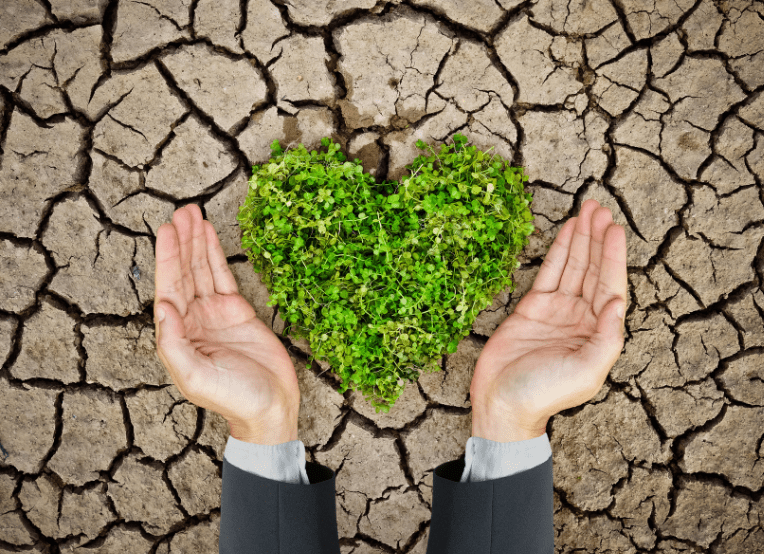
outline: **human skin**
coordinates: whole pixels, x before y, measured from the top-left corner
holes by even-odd
[[[525,440],[543,435],[549,416],[584,402],[596,395],[623,348],[623,316],[615,316],[616,305],[626,306],[626,250],[624,229],[614,224],[609,210],[588,199],[577,216],[565,223],[549,251],[532,288],[487,342],[477,363],[470,390],[473,436],[504,442]],[[300,396],[295,369],[284,346],[272,330],[257,318],[254,308],[240,295],[212,224],[203,220],[200,208],[193,204],[178,209],[170,222],[157,230],[155,285],[156,342],[158,355],[180,392],[192,403],[220,414],[228,421],[231,437],[247,442],[273,445],[296,440]]]
[[[156,245],[155,300],[156,342],[158,355],[178,389],[192,403],[220,414],[228,421],[231,437],[246,442],[274,445],[297,440],[298,416],[300,396],[295,369],[285,347],[274,333],[258,318],[252,306],[240,295],[213,226],[203,218],[199,206],[191,204],[175,211],[171,222],[158,227]],[[164,321],[160,321],[159,310],[165,313]]]
[[[583,204],[579,215],[564,224],[547,254],[531,289],[487,341],[476,364],[470,390],[472,409],[472,435],[499,442],[528,440],[543,435],[549,418],[561,411],[584,403],[596,395],[622,351],[627,284],[625,228],[614,224],[610,210],[590,198]],[[620,316],[615,312],[618,307],[624,308]]]

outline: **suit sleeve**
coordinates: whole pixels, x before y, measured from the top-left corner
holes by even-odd
[[[229,438],[223,461],[219,554],[340,554],[336,516],[335,483],[335,471],[316,463],[306,462],[304,445],[300,440],[278,445],[253,445]]]
[[[545,436],[515,443],[479,443],[487,439],[470,438],[465,456],[438,466],[433,473],[433,503],[427,554],[554,554],[552,457],[548,437]],[[467,466],[465,458],[471,453],[471,465]]]
[[[436,467],[433,479],[433,509],[427,554],[494,553],[552,554],[554,549],[552,513],[552,460],[548,436],[515,443],[499,443],[471,436],[464,456]],[[229,437],[224,459],[219,554],[255,554],[263,552],[284,553],[298,552],[308,554],[339,553],[335,497],[335,473],[329,468],[305,461],[304,445],[299,441],[270,446],[245,443]]]

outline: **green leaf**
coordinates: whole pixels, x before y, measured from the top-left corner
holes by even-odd
[[[322,138],[320,149],[308,152],[302,144],[285,152],[275,140],[271,145],[272,157],[267,163],[253,166],[245,198],[236,217],[242,232],[242,248],[269,292],[268,306],[279,308],[286,323],[283,333],[308,339],[316,359],[325,360],[339,377],[338,392],[358,389],[377,411],[388,412],[401,392],[405,381],[414,382],[420,374],[439,370],[438,362],[444,353],[455,353],[480,310],[487,308],[498,291],[513,290],[512,272],[520,265],[516,259],[533,231],[532,196],[522,189],[527,176],[494,153],[479,150],[458,133],[437,148],[417,140],[421,154],[412,161],[402,182],[379,181],[364,172],[359,159],[350,161],[332,139]]]

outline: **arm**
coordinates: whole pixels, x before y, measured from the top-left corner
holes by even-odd
[[[297,446],[297,425],[300,397],[296,373],[286,349],[270,328],[257,318],[254,308],[240,295],[212,224],[203,220],[199,206],[191,204],[174,212],[172,224],[164,224],[157,230],[155,303],[157,354],[183,396],[196,405],[219,413],[228,421],[234,449],[226,449],[223,465],[219,551],[225,554],[288,552],[340,554],[336,520],[334,471],[316,464],[306,464],[304,472],[311,486],[282,482],[242,470],[227,459],[254,463],[258,452],[270,450],[271,454]],[[271,477],[278,476],[272,465],[263,472]]]
[[[219,547],[219,554],[301,553],[310,554],[340,554],[336,516],[335,472],[317,463],[305,463],[304,446],[300,440],[276,445],[237,444],[235,439],[229,438],[224,459]],[[304,474],[310,483],[303,483],[300,476]],[[242,463],[243,469],[231,462]]]
[[[324,484],[327,476],[334,482],[334,472],[317,464],[307,464],[312,478],[307,477],[304,444],[298,440],[275,445],[264,445],[248,443],[229,437],[226,447],[223,474],[220,545],[220,554],[241,552],[245,545],[253,552],[277,551],[275,540],[283,547],[288,539],[294,541],[286,552],[338,552],[337,525],[334,508],[334,484],[318,488],[317,484]],[[483,489],[472,487],[461,487],[473,497],[459,504],[459,509],[447,512],[440,507],[453,504],[442,498],[454,494],[455,479],[461,474],[460,483],[476,483],[488,481],[500,491],[495,497],[510,500],[510,505],[499,508],[507,520],[521,523],[506,530],[515,534],[499,540],[511,543],[530,545],[532,540],[539,543],[538,551],[531,548],[527,552],[547,552],[546,546],[552,544],[551,509],[551,447],[545,434],[537,438],[519,442],[499,443],[478,437],[468,439],[465,458],[444,464],[436,469],[434,479],[434,504],[429,552],[453,552],[454,539],[465,545],[465,551],[491,536],[491,531],[480,525],[488,497]],[[314,495],[304,487],[289,487],[299,498],[296,504],[302,507],[313,506],[303,515],[282,521],[272,518],[268,531],[277,530],[276,534],[264,535],[251,525],[252,520],[267,522],[279,504],[273,496],[277,488],[277,482],[299,485],[309,484],[319,492]],[[318,522],[316,527],[294,527],[296,522]],[[291,529],[288,537],[281,537],[279,529]],[[465,520],[464,511],[471,513],[474,519]],[[538,494],[538,489],[549,489],[548,494]],[[489,505],[496,511],[495,501],[491,500]],[[265,508],[265,514],[257,514],[260,508]],[[518,529],[525,534],[519,537],[516,533]]]
[[[544,261],[531,290],[488,340],[476,365],[471,386],[473,449],[483,448],[482,454],[493,453],[494,459],[484,467],[466,469],[467,457],[438,466],[433,476],[433,512],[427,554],[554,553],[552,458],[532,467],[527,457],[541,458],[540,444],[548,443],[545,432],[548,419],[560,411],[579,405],[595,396],[624,347],[623,330],[627,280],[625,235],[622,227],[613,224],[609,210],[600,207],[596,201],[586,200],[579,216],[565,223]],[[491,459],[475,456],[472,462]],[[479,482],[472,482],[473,473]]]
[[[552,554],[554,550],[552,462],[551,457],[540,465],[506,477],[478,482],[457,482],[465,463],[461,458],[438,466],[433,474],[433,504],[429,538],[426,554]]]

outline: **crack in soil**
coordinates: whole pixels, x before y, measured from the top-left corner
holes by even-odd
[[[171,42],[130,61],[114,64],[110,53],[117,18],[118,0],[111,0],[106,7],[102,23],[101,62],[103,71],[89,92],[92,100],[95,91],[111,77],[113,69],[134,70],[154,62],[173,93],[189,110],[173,125],[145,170],[149,172],[161,157],[163,149],[175,136],[172,130],[194,113],[214,137],[222,141],[239,162],[237,170],[250,166],[234,137],[246,127],[252,115],[276,105],[276,87],[269,69],[281,56],[283,52],[264,66],[250,54],[234,54],[214,46],[210,40],[197,38],[194,29],[198,0],[189,4],[191,38]],[[87,383],[86,363],[88,355],[83,345],[82,324],[99,320],[115,325],[124,325],[127,319],[112,315],[93,314],[83,317],[77,303],[45,290],[59,270],[39,239],[47,230],[53,207],[66,199],[87,198],[103,226],[95,238],[97,252],[93,264],[99,260],[101,232],[116,230],[133,238],[132,268],[136,268],[137,243],[135,238],[144,234],[132,232],[112,223],[87,188],[92,165],[88,154],[77,171],[78,184],[47,199],[35,239],[19,239],[7,233],[0,233],[0,240],[27,246],[31,244],[35,251],[43,254],[47,271],[42,283],[35,291],[33,305],[12,315],[21,322],[8,339],[9,348],[0,375],[11,384],[59,390],[54,405],[56,414],[52,445],[42,460],[43,469],[61,445],[63,426],[63,393],[86,389],[111,391],[102,385]],[[268,92],[266,101],[251,108],[249,115],[234,125],[229,134],[225,132],[179,88],[172,75],[162,63],[159,57],[182,44],[205,43],[230,59],[249,59],[265,79]],[[616,118],[604,113],[591,96],[591,84],[583,87],[590,103],[579,117],[583,119],[590,109],[600,113],[609,124],[605,136],[607,166],[601,179],[588,178],[574,193],[574,201],[569,215],[577,212],[585,199],[585,192],[593,182],[600,183],[614,199],[634,233],[647,242],[637,225],[639,221],[624,196],[609,182],[616,168],[613,133],[617,125],[627,117],[649,89],[662,92],[653,84],[651,47],[675,31],[683,48],[673,66],[663,78],[677,71],[687,58],[720,60],[733,80],[746,93],[746,98],[729,106],[718,117],[713,130],[705,129],[688,121],[689,126],[710,134],[711,154],[699,165],[696,176],[701,175],[716,157],[735,169],[733,162],[717,151],[717,144],[724,122],[764,90],[764,86],[750,88],[731,66],[732,56],[709,50],[688,54],[687,36],[680,30],[685,22],[700,6],[699,0],[673,23],[652,37],[636,40],[621,0],[614,0],[613,5],[617,16],[632,44],[605,63],[615,63],[630,53],[643,48],[648,48],[647,78],[635,101]],[[10,368],[19,356],[24,320],[37,311],[44,297],[50,298],[75,318],[75,348],[79,355],[80,382],[66,385],[56,380],[34,378],[22,381],[11,376]],[[726,307],[764,282],[764,244],[760,246],[752,263],[756,270],[754,281],[737,285],[717,302],[707,307],[676,317],[672,329],[684,321],[720,313],[737,331],[739,352],[719,362],[709,375],[727,399],[719,414],[702,425],[693,427],[674,439],[671,445],[671,459],[665,464],[652,464],[657,468],[669,469],[673,482],[668,494],[669,518],[675,514],[677,496],[687,475],[678,466],[688,442],[700,433],[710,430],[722,421],[729,405],[753,409],[754,405],[732,399],[719,377],[729,362],[746,353],[743,338],[746,330],[727,313]],[[375,421],[359,414],[347,403],[352,392],[347,390],[339,418],[330,424],[331,432],[324,442],[305,450],[312,460],[316,452],[330,450],[339,443],[350,421],[378,437],[393,438],[399,461],[398,465],[407,482],[406,487],[387,487],[382,495],[392,490],[417,491],[421,502],[425,503],[421,487],[414,484],[414,473],[403,437],[430,419],[434,410],[463,415],[472,410],[441,405],[429,398],[423,385],[417,381],[417,391],[426,403],[426,409],[399,429],[380,429]],[[579,38],[569,33],[557,33],[533,19],[531,1],[527,0],[508,10],[493,0],[503,13],[488,33],[480,33],[454,19],[445,16],[443,10],[424,7],[405,0],[403,6],[434,21],[453,36],[456,44],[462,39],[476,41],[486,49],[492,65],[511,86],[515,99],[519,97],[519,84],[502,63],[493,45],[494,38],[516,18],[528,15],[531,26],[556,36]],[[297,34],[322,37],[329,60],[326,67],[337,85],[336,101],[346,98],[348,87],[344,76],[338,69],[340,57],[334,40],[334,31],[363,19],[383,16],[395,9],[395,3],[382,0],[370,9],[351,9],[340,12],[327,26],[298,25],[290,17],[286,0],[274,0],[290,33],[275,40],[274,46],[284,39]],[[87,153],[92,149],[92,134],[96,124],[106,115],[122,126],[147,139],[141,131],[116,119],[109,112],[133,91],[128,91],[111,104],[93,121],[74,110],[67,92],[63,94],[68,114],[43,120],[36,115],[33,104],[22,100],[16,92],[0,86],[0,156],[18,147],[7,145],[12,112],[16,109],[32,118],[35,124],[44,128],[72,117],[90,130],[80,152]],[[124,524],[154,543],[149,554],[155,554],[162,544],[168,544],[176,534],[220,513],[218,508],[202,516],[188,516],[166,470],[192,447],[204,452],[221,468],[223,464],[215,458],[212,447],[195,445],[202,429],[204,414],[197,409],[197,425],[193,438],[182,451],[155,467],[162,467],[162,477],[184,517],[171,531],[159,537],[146,533],[139,523],[118,518],[104,527],[98,537],[82,544],[101,546],[112,528]],[[685,215],[693,205],[691,190],[698,184],[698,180],[681,178],[669,163],[665,162],[659,144],[659,156],[642,148],[625,145],[655,161],[680,186],[684,187],[688,200],[679,211],[680,223],[667,231],[656,252],[643,268],[629,268],[634,273],[645,271],[647,277],[657,263],[663,263],[669,247],[686,228]],[[396,130],[395,125],[349,130],[338,104],[327,106],[335,117],[337,134],[346,144],[353,136],[372,130],[380,134],[377,143],[382,153],[378,178],[386,178],[390,155],[383,136]],[[91,26],[93,21],[83,24],[56,20],[49,0],[39,0],[50,22],[23,33],[0,50],[0,58],[24,42],[44,37],[52,30],[59,29],[70,31]],[[564,105],[536,106],[515,102],[511,106],[503,105],[517,131],[517,140],[513,147],[513,165],[520,166],[524,159],[522,148],[528,138],[517,117],[529,109],[552,113],[564,109]],[[109,483],[116,468],[127,455],[139,452],[134,443],[134,432],[124,394],[148,387],[142,385],[118,393],[127,435],[127,446],[115,456],[108,471],[104,471],[96,482]],[[418,543],[430,524],[423,521],[411,536],[401,541],[399,549],[392,549],[377,538],[357,531],[353,537],[341,537],[341,545],[347,546],[365,543],[385,551],[403,552]],[[568,500],[565,492],[556,488],[561,505],[582,522],[600,514],[627,529],[633,526],[625,520],[609,514],[613,504],[600,511],[581,511]],[[733,485],[724,474],[692,473],[692,480],[721,483],[730,494],[739,494],[753,501],[760,499],[761,492]],[[753,177],[754,183],[717,197],[726,198],[750,186],[757,186],[764,201],[761,176],[754,171],[749,156],[762,141],[761,130],[755,130],[753,144],[742,156],[743,164]],[[176,205],[196,202],[202,206],[232,181],[235,171],[205,194],[181,201],[151,190],[153,196],[171,201]],[[663,445],[669,439],[644,391],[635,380],[634,385],[641,395],[640,403]],[[658,540],[669,538],[690,547],[700,548],[699,544],[664,534],[656,522],[656,502],[650,496],[642,501],[652,503],[647,525]],[[243,51],[242,32],[257,21],[248,21],[249,0],[238,0],[240,10],[235,36]],[[42,538],[42,542],[56,551],[63,545],[75,541],[76,535],[57,542],[44,536],[22,512],[23,525]],[[457,52],[453,47],[441,59],[433,77],[433,82],[424,95],[426,100],[441,85],[442,72],[448,59]],[[702,306],[700,293],[665,264],[666,273]],[[17,500],[23,481],[39,477],[45,470],[21,478],[15,468],[10,466],[2,471],[18,480],[10,497]],[[613,390],[625,392],[632,386],[607,379],[610,391],[594,405],[607,402]],[[722,36],[730,30],[730,17],[726,14],[714,37],[717,50]],[[335,387],[335,381],[321,370],[317,363],[310,368],[326,386]],[[612,488],[614,493],[622,489],[631,478],[632,468],[640,465],[630,461],[628,476],[620,479]],[[179,30],[187,29],[149,3],[141,2],[150,7]],[[65,83],[58,82],[58,74],[53,72],[59,89],[65,89],[84,68],[82,64]],[[36,154],[48,153],[33,149],[19,156],[24,163],[32,163]],[[697,238],[716,250],[735,250],[715,244],[700,232]],[[762,225],[763,221],[747,221],[736,235]],[[678,99],[660,118],[662,132],[666,121],[674,112]],[[534,184],[557,191],[561,188],[546,182],[541,174]],[[720,354],[701,338],[701,344],[707,356]],[[125,170],[126,164],[114,156],[95,150]],[[585,48],[579,78],[590,69]],[[357,523],[369,514],[372,500],[367,499],[363,513],[358,515]],[[714,552],[723,545],[720,532],[709,548]],[[671,297],[650,305],[667,310]],[[294,109],[319,105],[314,102],[295,102]],[[672,349],[675,360],[679,368],[676,347],[679,334],[675,333]],[[0,442],[0,459],[13,455]],[[144,214],[143,218],[152,246],[156,243]],[[111,498],[105,494],[110,511],[119,515]],[[571,16],[572,6],[568,1],[563,28]],[[756,312],[764,321],[764,308],[753,302]],[[484,345],[488,338],[471,333],[474,339]],[[134,277],[129,280],[136,297],[140,301]],[[472,119],[447,135],[469,128]],[[757,439],[756,452],[761,451],[764,434]],[[563,412],[566,416],[578,413],[582,406]],[[415,124],[415,129],[437,113],[424,117]],[[680,387],[669,387],[679,391],[698,381],[689,381]],[[169,407],[168,415],[185,400],[179,400]],[[591,35],[600,36],[615,21]],[[638,549],[629,533],[623,533],[633,546]],[[58,504],[59,518],[63,499],[63,488]],[[116,205],[144,190],[143,185],[140,191],[128,195]],[[275,309],[270,323],[273,327],[277,313]],[[712,266],[712,278],[716,279],[717,268]],[[10,548],[1,535],[2,548]],[[634,299],[634,283],[628,282]],[[441,363],[444,374],[446,358],[442,357]],[[639,307],[651,314],[650,307]],[[763,382],[759,376],[751,381]],[[81,492],[85,486],[73,488]],[[413,57],[408,64],[413,69]],[[572,548],[582,553],[584,548]],[[345,465],[343,460],[336,472]],[[0,158],[0,171],[4,167]]]

